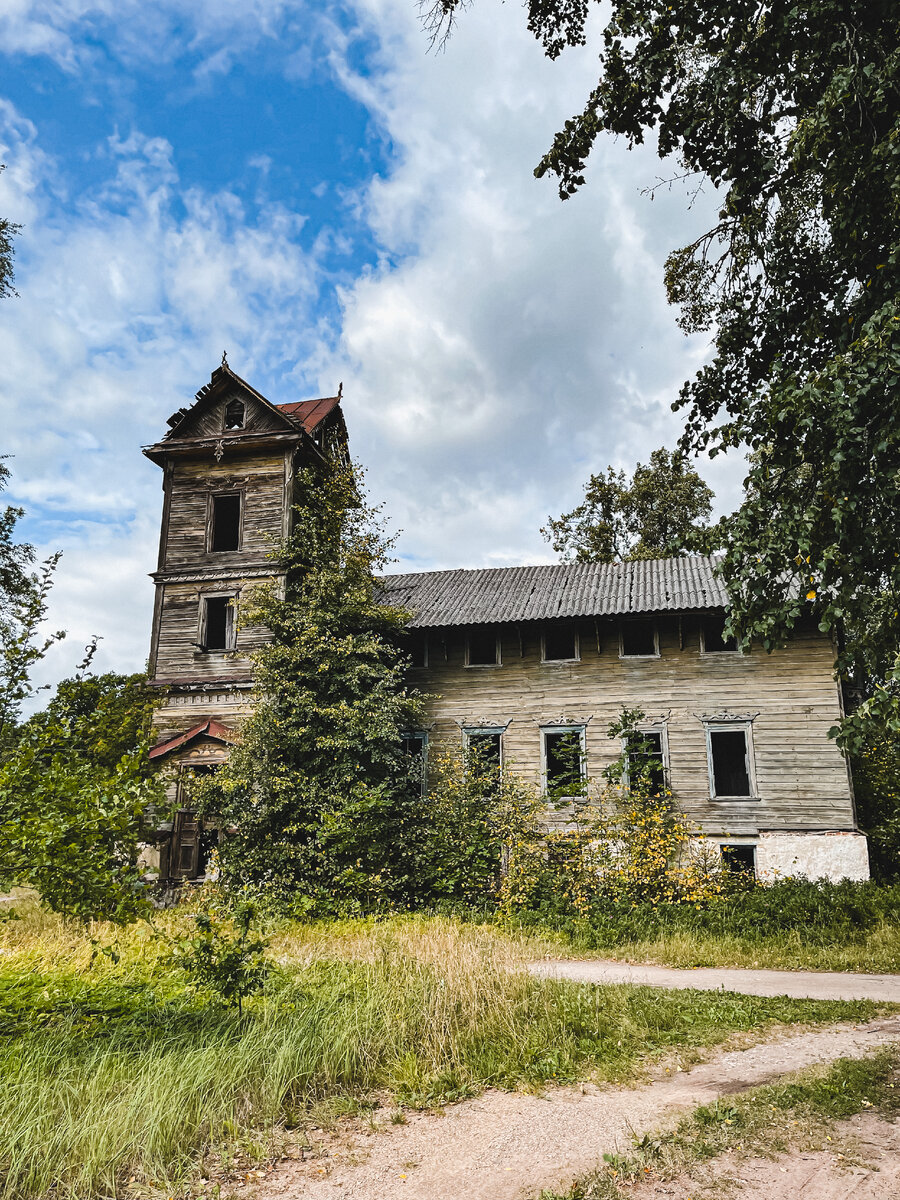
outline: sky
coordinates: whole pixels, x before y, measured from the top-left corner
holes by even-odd
[[[48,621],[69,634],[39,668],[45,683],[72,673],[91,634],[102,636],[95,669],[141,671],[147,656],[161,504],[161,473],[140,451],[165,433],[165,419],[205,384],[226,349],[231,367],[276,404],[343,392],[352,453],[366,468],[369,489],[396,535],[397,571],[553,562],[540,525],[577,505],[589,474],[611,464],[630,469],[681,432],[671,401],[709,353],[707,337],[684,338],[665,299],[662,277],[666,253],[703,232],[714,210],[714,193],[691,199],[679,185],[653,187],[678,169],[657,159],[652,143],[634,150],[609,138],[597,145],[582,192],[562,204],[552,179],[535,180],[533,169],[565,118],[580,110],[598,71],[591,44],[550,63],[527,31],[520,6],[480,0],[467,9],[443,52],[431,49],[414,0],[153,0],[4,0],[0,25],[0,214],[23,225],[16,248],[16,298],[0,301],[0,448],[13,472],[6,498],[27,510],[19,530],[43,555],[62,550]],[[738,503],[743,464],[721,459],[697,464],[726,512]]]

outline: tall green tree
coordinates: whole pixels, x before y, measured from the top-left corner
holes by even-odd
[[[0,299],[15,295],[13,262],[14,250],[14,237],[19,233],[21,226],[5,218],[0,218]],[[5,164],[0,164],[0,173],[5,169]]]
[[[233,886],[263,887],[283,904],[314,912],[349,911],[413,902],[427,884],[417,852],[424,836],[421,768],[403,753],[402,734],[421,725],[420,700],[406,687],[405,612],[381,603],[376,576],[386,561],[387,547],[372,510],[361,499],[352,470],[337,467],[303,472],[293,535],[273,552],[284,574],[278,585],[255,589],[240,615],[241,624],[265,625],[271,638],[255,655],[257,702],[227,763],[209,785],[198,784],[200,806],[218,816],[232,830],[219,849],[224,880]]]
[[[812,610],[824,631],[855,630],[843,639],[838,670],[886,679],[897,654],[900,568],[897,546],[900,479],[900,27],[895,0],[670,0],[613,0],[595,26],[589,0],[528,0],[527,23],[551,58],[596,36],[600,73],[582,111],[564,123],[535,174],[555,173],[563,199],[584,185],[586,161],[598,136],[618,134],[632,147],[653,135],[660,156],[675,156],[692,185],[709,188],[719,200],[716,220],[667,260],[666,286],[686,332],[712,331],[713,357],[683,389],[677,404],[686,414],[685,448],[714,453],[744,444],[753,452],[747,500],[731,522],[724,568],[741,632],[775,646]],[[466,0],[441,0],[430,10],[433,32],[444,32]]]
[[[648,465],[638,463],[631,478],[609,466],[605,474],[592,474],[585,487],[584,501],[572,511],[550,519],[541,533],[565,559],[582,562],[610,562],[663,557],[681,552],[707,528],[714,493],[689,464],[684,454],[661,448],[652,452]]]

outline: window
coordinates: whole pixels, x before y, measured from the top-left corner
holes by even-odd
[[[500,665],[500,649],[499,638],[496,631],[493,627],[487,626],[470,630],[467,637],[466,666],[489,666]]]
[[[707,726],[708,752],[711,797],[716,798],[732,798],[751,797],[753,793],[749,741],[749,726],[731,726]]]
[[[410,776],[419,778],[421,783],[421,789],[424,795],[426,783],[426,769],[428,734],[423,731],[413,731],[401,734],[401,747],[404,754],[408,757]]]
[[[498,768],[502,765],[502,740],[503,728],[497,727],[464,729],[466,752],[475,754],[482,765],[492,765]]]
[[[740,874],[756,874],[756,846],[744,844],[721,844],[720,850],[725,868],[731,873]]]
[[[245,414],[245,407],[242,401],[235,399],[227,403],[224,410],[224,430],[239,429],[244,428]]]
[[[578,636],[574,627],[554,624],[547,627],[544,631],[542,641],[542,662],[554,662],[575,661],[579,659],[579,647]]]
[[[410,665],[414,668],[426,668],[428,665],[428,645],[427,634],[423,631],[412,631],[408,645],[408,650],[411,662]]]
[[[202,650],[207,651],[231,650],[235,648],[236,640],[235,613],[235,596],[204,596],[201,601],[201,621],[202,625],[200,643]]]
[[[623,747],[625,751],[628,769],[625,783],[634,771],[645,772],[655,793],[659,793],[666,789],[666,740],[662,729],[635,730],[628,738],[623,739]]]
[[[241,505],[241,494],[233,494],[215,495],[211,497],[212,504],[210,538],[210,550],[214,552],[237,551],[240,547]]]
[[[641,618],[622,622],[620,629],[620,657],[655,657],[659,655],[657,630],[655,621],[651,618]]]
[[[701,640],[701,652],[707,654],[713,653],[738,652],[738,647],[734,637],[725,638],[724,633],[725,616],[706,616],[702,619],[700,632]]]
[[[542,729],[545,792],[550,798],[559,799],[583,795],[585,791],[585,730],[583,725]]]

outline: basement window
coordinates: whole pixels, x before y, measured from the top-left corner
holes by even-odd
[[[637,657],[646,658],[659,656],[658,637],[655,620],[642,618],[622,622],[620,629],[620,657]]]
[[[237,551],[240,547],[241,511],[241,494],[212,495],[210,550],[214,552]]]
[[[655,794],[663,792],[666,787],[665,738],[662,729],[636,730],[627,738],[623,739],[627,768],[625,782],[627,783],[631,774],[639,772],[646,775]]]
[[[466,666],[494,666],[500,664],[500,642],[496,630],[492,627],[483,627],[470,630],[467,636],[466,649]]]
[[[217,651],[234,650],[236,642],[235,598],[232,594],[223,596],[204,596],[201,602],[201,619],[202,625],[200,643],[203,651]]]
[[[749,726],[707,726],[708,755],[711,796],[715,798],[748,798],[753,795],[749,738]]]
[[[701,642],[701,653],[707,654],[716,653],[734,653],[738,651],[737,643],[734,637],[725,637],[724,632],[725,616],[707,616],[702,619],[700,632]]]
[[[224,430],[241,429],[244,427],[245,417],[245,407],[242,401],[236,399],[228,402],[225,407],[224,412]]]
[[[577,661],[579,657],[579,643],[575,627],[563,625],[552,625],[545,628],[542,639],[542,662],[562,662]]]
[[[755,875],[756,871],[756,849],[754,845],[722,844],[720,850],[724,867],[729,873]]]
[[[585,790],[585,730],[583,726],[542,729],[545,792],[552,798],[559,799],[583,795]]]

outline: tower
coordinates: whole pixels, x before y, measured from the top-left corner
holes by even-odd
[[[206,836],[188,805],[186,775],[212,770],[226,758],[241,720],[248,713],[253,682],[251,652],[266,639],[264,629],[240,626],[238,615],[242,590],[278,576],[278,566],[271,556],[277,542],[290,534],[298,470],[314,460],[347,460],[347,436],[338,396],[275,406],[230,369],[224,359],[191,405],[170,416],[164,439],[142,451],[163,470],[163,506],[157,570],[149,668],[150,683],[165,693],[154,720],[155,743],[149,755],[154,762],[171,769],[170,799],[177,805],[176,820],[160,830],[158,868],[163,879],[193,878],[202,873]]]

